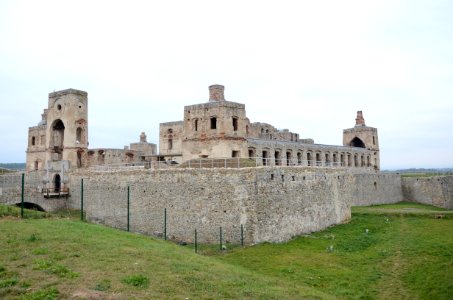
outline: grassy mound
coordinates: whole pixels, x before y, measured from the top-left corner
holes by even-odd
[[[214,247],[204,246],[209,256],[195,254],[192,248],[179,246],[165,241],[78,221],[74,219],[57,217],[24,220],[14,217],[0,217],[0,299],[7,299],[182,299],[299,299],[303,298],[334,299],[366,298],[373,299],[451,299],[453,294],[453,219],[448,211],[411,203],[392,205],[354,208],[352,220],[349,224],[339,225],[324,231],[296,238],[286,244],[272,244],[266,243],[246,248],[234,248],[224,252],[214,251]],[[438,219],[433,212],[448,216]]]

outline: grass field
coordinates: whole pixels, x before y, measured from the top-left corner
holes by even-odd
[[[453,216],[451,212],[429,206],[410,203],[354,208],[352,222],[298,238],[284,244],[262,244],[246,248],[234,247],[221,253],[213,246],[202,245],[200,254],[195,254],[190,246],[180,246],[165,241],[78,221],[75,217],[77,213],[63,213],[52,215],[26,211],[27,219],[18,219],[18,208],[0,206],[0,299],[261,299],[453,299]]]

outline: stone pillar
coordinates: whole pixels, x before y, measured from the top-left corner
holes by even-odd
[[[214,85],[209,86],[209,101],[225,101],[224,94],[224,87],[225,86],[216,84]]]
[[[147,137],[145,133],[146,132],[142,132],[140,136],[140,142],[142,143],[146,143],[147,141]]]
[[[356,120],[356,125],[354,126],[365,126],[365,120],[364,120],[362,111],[357,111],[357,116],[355,120]]]

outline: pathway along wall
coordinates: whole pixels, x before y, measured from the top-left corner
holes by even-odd
[[[349,221],[351,214],[350,205],[362,205],[394,203],[402,200],[400,175],[354,174],[343,171],[339,172],[327,169],[316,172],[309,168],[293,167],[268,167],[262,168],[227,169],[195,169],[143,170],[112,172],[88,172],[81,170],[71,173],[71,205],[75,208],[80,208],[80,182],[84,178],[84,205],[88,220],[123,229],[127,229],[127,186],[130,186],[130,231],[159,236],[164,236],[164,208],[167,212],[167,237],[178,241],[193,242],[195,229],[197,229],[199,242],[214,243],[219,241],[219,231],[222,226],[224,242],[240,243],[242,224],[246,244],[253,244],[263,242],[281,242],[286,241],[297,235],[320,230],[332,225]]]
[[[403,177],[402,179],[403,195],[405,200],[422,203],[448,209],[453,209],[453,176],[433,176],[431,177]]]

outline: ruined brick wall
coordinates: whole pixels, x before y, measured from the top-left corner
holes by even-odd
[[[125,229],[127,220],[127,186],[130,186],[130,230],[146,234],[162,236],[164,228],[164,209],[167,208],[168,236],[174,240],[193,241],[194,229],[198,230],[200,242],[217,242],[219,237],[219,228],[222,227],[225,241],[239,244],[241,223],[244,227],[246,243],[251,244],[267,241],[274,242],[286,241],[296,235],[323,229],[329,226],[347,221],[350,217],[350,206],[397,202],[402,200],[400,175],[386,175],[354,174],[342,171],[324,170],[318,173],[312,169],[298,167],[274,168],[217,169],[194,169],[144,170],[90,173],[80,170],[71,174],[71,205],[75,208],[80,208],[80,180],[84,178],[85,209],[89,220],[110,226]]]
[[[402,177],[402,185],[404,200],[422,203],[448,209],[453,209],[453,176],[435,176],[431,177]]]

